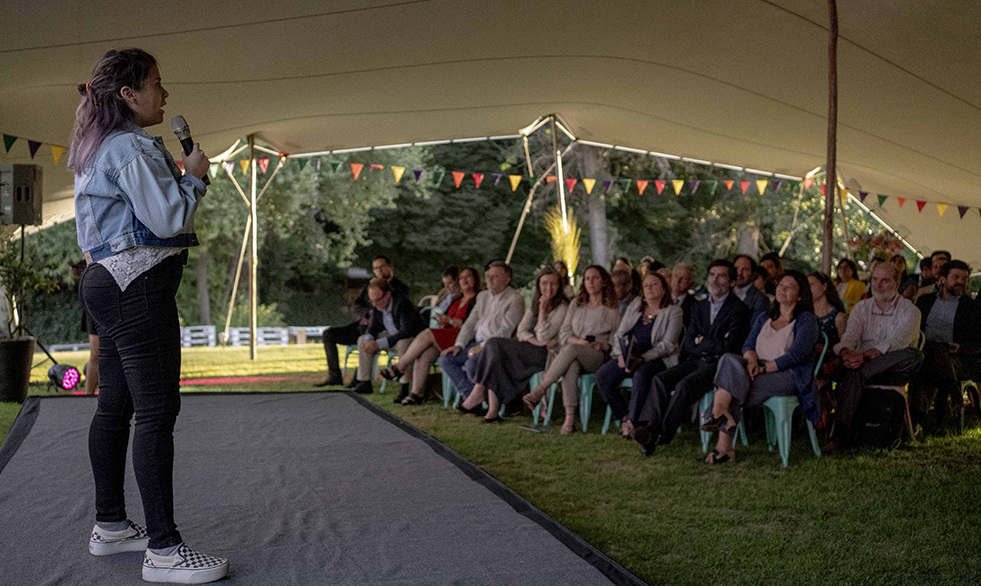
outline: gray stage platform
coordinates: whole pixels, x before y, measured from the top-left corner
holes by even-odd
[[[633,575],[529,505],[526,501],[438,442],[353,395],[337,393],[185,395],[177,429],[176,484],[177,522],[186,540],[204,552],[231,558],[231,575],[221,584],[297,585],[553,585],[642,584]],[[93,484],[87,456],[87,429],[96,404],[92,397],[29,399],[0,452],[0,582],[8,586],[70,584],[140,584],[140,552],[98,559],[87,554],[87,538],[93,522]],[[127,483],[130,517],[141,522],[143,517],[131,465]]]

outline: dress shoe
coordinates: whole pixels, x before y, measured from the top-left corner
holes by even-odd
[[[355,378],[353,378],[350,382],[345,385],[345,388],[349,389],[353,389],[357,387],[361,381],[359,381]]]
[[[411,385],[407,383],[401,383],[400,391],[398,395],[393,401],[394,404],[401,404],[403,400],[409,396],[410,392]]]
[[[357,381],[356,385],[353,389],[355,393],[362,394],[373,394],[373,386],[371,381]]]
[[[316,383],[312,386],[318,387],[339,386],[343,385],[343,379],[339,376],[329,376],[322,382]]]
[[[653,432],[650,428],[644,427],[639,427],[634,429],[634,439],[639,445],[639,450],[642,455],[649,456],[653,454],[660,439],[659,434]]]
[[[482,417],[487,414],[488,410],[480,405],[472,409],[468,409],[464,407],[462,401],[456,408],[460,413],[472,415]]]

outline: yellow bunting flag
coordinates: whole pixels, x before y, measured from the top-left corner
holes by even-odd
[[[587,194],[591,194],[591,192],[596,182],[596,180],[592,178],[585,178],[582,180],[585,188],[587,192]]]
[[[245,159],[239,161],[243,174],[247,173],[249,167],[250,161],[249,159]]]
[[[847,197],[850,193],[851,192],[847,189],[842,189],[839,191],[839,195],[842,202],[843,203],[846,201]]]
[[[358,180],[360,174],[363,169],[364,165],[359,163],[351,163],[350,165],[353,177],[355,181]]]
[[[680,195],[680,192],[684,184],[684,181],[680,179],[676,179],[671,181],[676,195]]]
[[[765,180],[757,180],[756,183],[758,190],[761,195],[764,194],[768,184],[768,180],[763,179]]]
[[[522,179],[522,175],[509,175],[509,180],[513,191],[517,191],[516,190]]]
[[[59,160],[63,154],[65,149],[64,147],[53,145],[50,146],[51,151],[55,164],[58,164]]]
[[[939,214],[942,217],[948,207],[948,204],[944,203],[936,203],[937,206]]]
[[[393,166],[392,169],[395,180],[398,183],[401,179],[404,172],[406,168],[405,167]]]

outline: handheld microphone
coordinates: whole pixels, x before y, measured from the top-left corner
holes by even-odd
[[[172,129],[182,145],[183,151],[185,155],[190,154],[193,149],[194,143],[190,133],[189,126],[183,116],[177,115],[172,118],[171,123]],[[206,185],[211,185],[207,173],[201,178]]]

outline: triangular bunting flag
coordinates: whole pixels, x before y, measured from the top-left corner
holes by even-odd
[[[591,194],[591,192],[596,182],[596,180],[592,178],[583,178],[583,184],[587,192],[587,194]]]
[[[226,161],[222,164],[224,168],[228,174],[232,174],[234,170],[234,162],[232,161]]]
[[[28,142],[31,159],[33,159],[38,150],[42,144],[42,143],[30,140]]]
[[[12,146],[16,141],[19,137],[3,134],[3,139],[6,151],[9,153],[9,151]]]
[[[643,194],[647,187],[649,183],[649,180],[637,180],[636,182],[639,194]]]
[[[301,171],[303,170],[309,161],[309,159],[307,158],[302,158],[298,159],[298,164]]]
[[[555,176],[550,176],[546,177],[546,183],[548,184],[553,182],[557,180],[557,177]]]
[[[922,212],[922,210],[924,207],[926,203],[926,201],[916,200],[916,203],[918,208],[918,212]]]
[[[604,192],[604,193],[608,194],[611,188],[612,184],[612,180],[603,180]]]
[[[484,174],[480,173],[471,173],[472,177],[474,180],[476,188],[479,189],[482,182],[484,178]]]
[[[351,163],[350,166],[353,177],[355,181],[358,179],[363,169],[364,165],[360,163]]]
[[[379,164],[371,164],[370,166],[370,170],[381,170],[385,167],[383,165]]]
[[[503,174],[499,173],[494,173],[491,175],[494,181],[494,185],[497,186],[503,176]]]
[[[58,164],[60,158],[64,152],[65,148],[60,146],[53,145],[52,144],[50,148],[55,164]]]
[[[240,167],[241,165],[243,175],[247,173],[251,160],[249,159],[239,160]]]
[[[338,172],[341,167],[343,163],[339,161],[330,161],[329,163],[331,168],[334,173]]]
[[[717,189],[718,185],[718,180],[711,180],[706,182],[709,187],[709,193],[710,195],[714,195]]]
[[[886,201],[888,196],[883,195],[879,195],[877,196],[879,207],[882,207],[885,202]]]
[[[423,170],[418,169],[414,169],[413,172],[416,182],[418,183],[420,179],[423,172]]]
[[[906,202],[908,198],[902,197],[898,197],[896,198],[899,204],[899,206],[901,209]]]
[[[821,184],[821,193],[822,197],[826,197],[826,184]]]
[[[218,163],[214,163],[209,166],[209,174],[212,179],[216,177],[219,170],[220,166]]]
[[[578,180],[575,178],[567,178],[565,179],[567,190],[567,192],[571,193],[574,189],[576,185]]]
[[[509,175],[509,179],[513,193],[517,189],[522,179],[522,175]]]
[[[654,182],[656,191],[658,195],[661,195],[666,184],[666,181],[662,180],[655,180]]]
[[[948,204],[944,203],[938,203],[937,206],[939,214],[942,217],[948,207]]]
[[[619,179],[617,182],[621,184],[623,191],[624,194],[629,193],[632,182],[632,180],[628,179]]]
[[[396,166],[392,166],[393,175],[396,183],[400,182],[402,176],[404,175],[405,167]]]
[[[812,184],[814,183],[814,179],[809,177],[804,179],[803,183],[803,187],[805,190],[809,189]]]
[[[859,194],[860,201],[864,203],[864,202],[868,195],[868,192],[864,191],[860,191]]]
[[[466,173],[457,171],[458,172],[451,172],[455,186],[456,188],[460,188],[463,179]]]
[[[958,206],[958,210],[960,218],[963,219],[964,215],[965,215],[969,208],[966,206]]]
[[[257,159],[260,171],[264,174],[266,174],[268,168],[269,162],[269,157],[262,157]]]
[[[745,194],[750,184],[750,181],[744,180],[740,182],[740,187],[743,194]]]
[[[765,180],[757,180],[756,183],[758,190],[761,195],[763,195],[766,189],[769,182],[768,181],[768,180],[763,179]]]
[[[697,190],[700,184],[700,180],[689,180],[688,183],[690,194],[694,194]]]
[[[733,180],[724,180],[723,182],[726,187],[728,191],[732,191],[735,181]]]
[[[182,161],[176,161],[176,166],[182,171],[184,170],[184,166]]]
[[[839,192],[839,196],[843,204],[846,201],[847,197],[850,193],[851,192],[847,189],[841,189]]]
[[[676,195],[680,195],[680,192],[684,184],[684,181],[679,179],[675,179],[677,180],[672,180],[673,187],[676,194]]]
[[[445,170],[437,170],[433,172],[433,185],[439,185],[442,181],[445,176]]]
[[[774,192],[778,192],[783,182],[782,180],[777,180],[773,182],[773,190]]]

